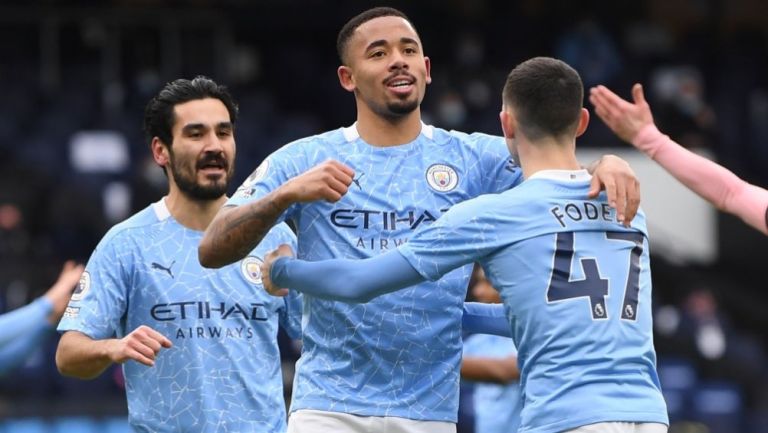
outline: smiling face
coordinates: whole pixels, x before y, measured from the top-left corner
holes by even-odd
[[[220,100],[213,98],[204,98],[179,104],[174,107],[174,122],[172,130],[173,142],[171,146],[161,146],[158,151],[168,153],[162,159],[169,172],[169,180],[174,183],[183,194],[194,200],[214,200],[224,196],[234,173],[235,142],[233,125],[226,107]]]
[[[346,65],[339,67],[338,73],[341,84],[346,90],[355,92],[358,103],[379,116],[387,118],[399,118],[414,112],[418,109],[424,97],[426,87],[431,81],[429,59],[424,56],[419,38],[415,30],[406,19],[394,16],[386,16],[372,19],[362,24],[355,30],[346,47],[345,60]]]

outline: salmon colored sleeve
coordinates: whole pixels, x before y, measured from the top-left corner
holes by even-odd
[[[738,216],[745,222],[768,236],[768,190],[745,182],[729,170],[684,148],[659,131],[653,123],[642,129],[633,140],[633,145],[648,155],[683,184],[719,209]]]

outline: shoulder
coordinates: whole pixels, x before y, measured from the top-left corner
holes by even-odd
[[[169,217],[169,215],[163,215],[163,211],[164,207],[159,205],[160,201],[152,204],[125,220],[115,225],[105,234],[100,243],[100,246],[137,235],[145,230],[153,227],[159,223],[164,219]]]

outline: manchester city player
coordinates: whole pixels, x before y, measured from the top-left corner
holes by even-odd
[[[667,432],[668,417],[655,367],[651,317],[651,283],[647,234],[644,215],[640,212],[630,228],[620,224],[604,196],[587,200],[591,176],[580,168],[575,156],[575,139],[585,131],[590,115],[582,108],[583,88],[578,73],[563,62],[548,58],[533,58],[512,70],[504,87],[501,123],[510,149],[519,159],[526,181],[508,192],[486,195],[455,205],[437,221],[413,234],[399,249],[364,261],[338,260],[312,263],[281,258],[268,269],[276,253],[266,256],[264,286],[275,293],[275,287],[290,287],[315,296],[330,296],[348,301],[362,300],[427,280],[434,281],[468,263],[479,261],[504,300],[511,332],[517,346],[523,398],[520,432],[552,433],[559,432]],[[280,255],[291,255],[288,247],[281,247]]]
[[[390,8],[374,8],[353,18],[340,30],[337,47],[342,63],[337,72],[342,87],[355,95],[358,121],[351,126],[296,141],[273,153],[250,177],[210,224],[198,250],[203,266],[219,267],[241,259],[277,221],[292,220],[298,228],[298,256],[307,260],[373,257],[407,242],[414,231],[432,224],[453,205],[481,194],[503,192],[520,181],[520,170],[512,163],[502,137],[448,131],[421,123],[420,105],[431,76],[429,59],[424,56],[420,39],[411,22],[400,12]],[[401,431],[438,433],[454,431],[458,408],[462,305],[472,266],[466,266],[447,273],[441,278],[359,305],[307,297],[304,304],[303,351],[297,370],[288,428],[293,433],[324,431]],[[636,183],[624,162],[609,158],[596,170],[611,192],[619,181],[618,203],[623,213],[626,190]],[[343,283],[354,287],[354,279]]]
[[[282,242],[295,243],[295,237],[286,225],[277,225],[257,248],[240,261],[216,271],[204,269],[197,260],[197,246],[208,223],[227,199],[225,193],[233,172],[235,153],[234,126],[237,114],[237,106],[225,88],[204,77],[171,82],[147,105],[144,122],[154,160],[165,170],[169,183],[169,195],[111,229],[94,251],[59,328],[63,333],[55,359],[62,374],[83,378],[94,378],[114,362],[124,364],[130,425],[138,432],[284,432],[286,427],[280,357],[276,337],[278,323],[295,338],[300,332],[300,299],[294,296],[283,299],[266,296],[260,282],[259,263],[264,252]]]

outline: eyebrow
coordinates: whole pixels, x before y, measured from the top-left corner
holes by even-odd
[[[381,46],[387,45],[389,43],[385,40],[382,39],[371,42],[366,48],[366,52],[374,48]],[[402,44],[414,44],[418,46],[418,41],[412,38],[408,37],[401,37],[399,42]]]
[[[188,132],[192,130],[199,129],[206,129],[207,125],[200,123],[192,123],[186,125],[182,128],[182,132]],[[215,125],[215,129],[228,128],[233,129],[233,123],[230,121],[226,121],[224,122],[220,122]]]

